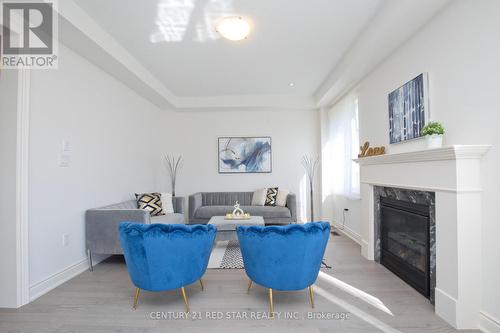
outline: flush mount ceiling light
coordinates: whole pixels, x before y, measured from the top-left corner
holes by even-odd
[[[215,30],[223,37],[229,40],[234,41],[238,41],[247,38],[250,32],[250,23],[240,16],[229,16],[221,19],[216,23]]]

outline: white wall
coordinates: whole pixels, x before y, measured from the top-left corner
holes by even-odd
[[[486,313],[500,321],[500,266],[497,261],[500,251],[500,243],[497,238],[500,233],[500,214],[497,207],[500,196],[500,175],[497,168],[500,164],[498,124],[500,120],[500,110],[498,100],[500,85],[499,75],[500,71],[500,2],[495,0],[468,1],[468,0],[455,1],[431,21],[417,34],[359,84],[360,142],[369,141],[373,145],[385,145],[389,152],[397,152],[421,149],[425,148],[425,143],[421,140],[389,146],[387,94],[391,91],[421,72],[429,72],[430,100],[431,118],[443,123],[446,129],[445,144],[493,144],[494,147],[483,160],[482,168],[483,186],[482,248],[483,253],[482,292],[482,309]],[[470,228],[481,228],[481,220],[470,221]],[[481,244],[471,244],[471,246],[481,246]]]
[[[15,307],[17,303],[17,275],[16,252],[16,185],[17,131],[17,100],[18,72],[15,70],[1,70],[0,77],[0,265],[1,269],[0,280],[0,307]]]
[[[289,189],[298,194],[299,206],[305,206],[306,185],[303,168],[300,163],[303,154],[318,155],[319,139],[319,121],[317,111],[265,112],[222,112],[210,111],[178,113],[166,110],[160,110],[107,74],[61,44],[58,70],[46,71],[33,71],[31,78],[30,143],[30,203],[29,216],[30,293],[33,298],[54,287],[66,277],[81,270],[86,264],[84,225],[84,211],[88,209],[132,198],[134,192],[170,190],[167,173],[162,162],[162,155],[168,153],[184,155],[185,163],[178,180],[177,194],[183,196],[199,191],[220,191],[253,190],[260,187],[277,186]],[[272,136],[273,172],[269,174],[221,175],[217,174],[217,136]],[[59,162],[63,141],[68,141],[70,148],[70,167],[60,167]],[[63,246],[63,233],[69,236],[68,247]]]
[[[324,204],[322,208],[323,217],[328,220],[334,222],[337,228],[344,231],[356,241],[360,242],[361,239],[360,232],[362,226],[361,215],[361,199],[350,198],[342,195],[332,195],[324,198]],[[347,208],[347,212],[343,210]]]
[[[309,199],[305,197],[309,190],[306,186],[305,173],[301,163],[302,156],[306,154],[318,156],[319,152],[319,117],[316,111],[289,111],[285,112],[269,111],[242,111],[238,112],[224,111],[204,111],[196,112],[178,112],[165,115],[165,153],[180,154],[185,158],[184,166],[179,175],[177,187],[177,195],[185,196],[187,202],[187,196],[193,193],[201,191],[252,191],[258,188],[276,186],[290,190],[297,194],[298,205],[301,212],[300,216],[305,217],[304,207],[308,205]],[[218,174],[217,160],[218,156],[217,138],[223,136],[270,136],[272,140],[272,173],[266,174]],[[317,182],[316,192],[317,204],[315,216],[319,217],[319,182]],[[170,190],[170,185],[164,171],[162,185],[165,190]]]
[[[159,138],[162,127],[158,119],[164,113],[118,81],[62,45],[59,56],[59,70],[33,71],[31,79],[30,160],[30,194],[29,243],[31,296],[51,286],[51,276],[75,265],[85,266],[84,213],[86,209],[113,203],[132,198],[134,192],[159,190],[158,176],[160,167]],[[58,165],[63,139],[70,143],[70,166],[65,168]],[[62,234],[69,234],[69,245],[63,248]]]

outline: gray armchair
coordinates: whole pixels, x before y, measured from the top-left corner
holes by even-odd
[[[254,216],[262,216],[266,224],[288,224],[297,222],[297,213],[296,194],[290,193],[287,198],[287,203],[285,207],[273,206],[251,206],[253,192],[199,192],[189,196],[189,224],[207,224],[212,216],[222,216],[233,211],[233,206],[237,200],[244,211],[249,213]]]
[[[87,210],[85,215],[86,233],[86,245],[90,271],[92,271],[92,253],[113,255],[116,254],[123,254],[118,235],[118,224],[125,221],[148,224],[154,223],[173,224],[185,224],[184,209],[185,199],[182,197],[173,197],[174,213],[151,217],[148,211],[137,208],[136,200],[131,200],[99,208],[91,209]]]

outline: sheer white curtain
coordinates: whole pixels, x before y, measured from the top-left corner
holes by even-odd
[[[322,158],[323,166],[322,170],[323,174],[323,197],[331,195],[340,195],[349,198],[356,199],[360,197],[359,165],[351,160],[356,158],[359,151],[359,132],[358,109],[358,101],[356,93],[351,93],[346,96],[333,107],[325,112],[323,116],[323,141]]]

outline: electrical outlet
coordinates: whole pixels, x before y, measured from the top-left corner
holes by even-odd
[[[65,248],[66,247],[69,245],[69,234],[63,234],[62,237],[62,244]]]

